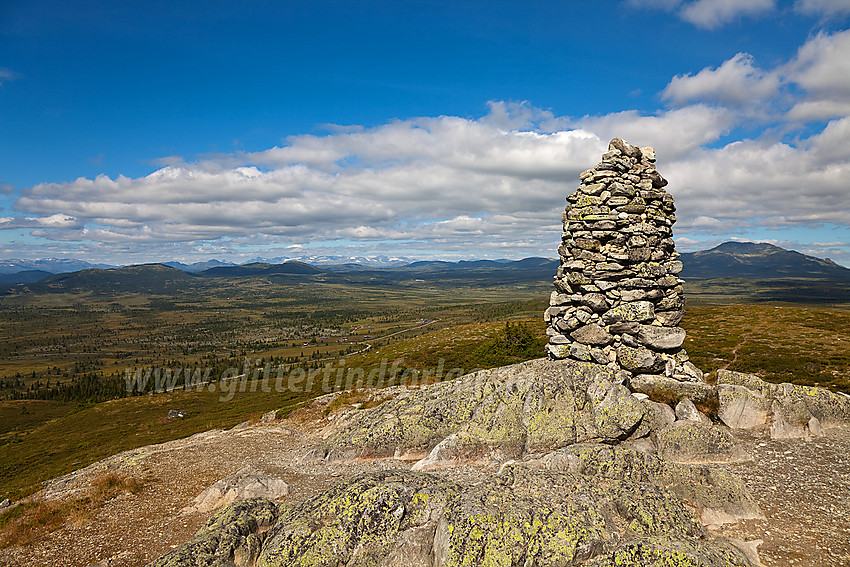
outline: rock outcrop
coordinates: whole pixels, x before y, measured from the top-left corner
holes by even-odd
[[[727,539],[711,539],[689,508],[675,494],[643,475],[640,480],[544,470],[511,465],[477,483],[465,485],[427,473],[392,471],[363,475],[294,505],[281,507],[275,526],[268,533],[258,530],[273,514],[267,508],[249,501],[219,514],[196,537],[151,565],[157,567],[186,564],[180,558],[194,556],[193,566],[222,565],[270,567],[372,565],[386,567],[441,567],[469,565],[626,566],[676,565],[710,567],[751,567],[743,546]],[[261,519],[253,522],[245,516],[249,506],[257,506]]]
[[[577,443],[592,442],[611,443],[641,441],[646,450],[661,454],[670,461],[685,463],[735,462],[748,458],[735,445],[727,430],[714,424],[687,399],[678,404],[679,417],[670,406],[632,393],[618,381],[620,375],[610,367],[588,362],[539,359],[515,365],[477,372],[450,382],[437,383],[421,389],[406,391],[376,407],[359,411],[307,455],[308,459],[340,460],[390,458],[415,462],[414,471],[470,463],[499,463],[554,451]]]
[[[728,426],[734,429],[749,429],[767,425],[772,438],[805,438],[822,436],[825,430],[837,427],[850,427],[850,396],[815,387],[789,384],[774,384],[765,382],[754,375],[719,369],[717,377],[717,387],[719,395],[718,417]]]
[[[659,454],[668,461],[680,463],[713,463],[734,462],[747,460],[749,456],[736,446],[732,435],[724,428],[699,422],[686,421],[675,422],[672,427],[658,433],[656,437],[656,441]]]
[[[655,169],[655,152],[651,147],[637,148],[615,137],[597,167],[581,173],[581,183],[577,191],[567,197],[569,203],[562,217],[564,228],[559,252],[561,263],[554,281],[555,288],[544,316],[548,324],[548,355],[556,359],[570,359],[608,364],[636,378],[633,389],[641,390],[641,385],[662,376],[680,382],[703,382],[703,373],[693,365],[682,347],[686,332],[678,326],[684,312],[683,287],[678,275],[682,268],[672,237],[672,226],[676,220],[674,198],[663,189],[668,183]]]
[[[594,440],[609,442],[626,439],[636,431],[647,411],[646,406],[618,382],[617,374],[605,366],[583,362],[569,364],[545,359],[538,359],[515,365],[477,372],[450,382],[437,383],[422,389],[407,391],[375,408],[359,411],[354,419],[330,436],[309,456],[329,460],[363,458],[397,458],[407,460],[427,459],[430,465],[445,465],[478,460],[486,462],[519,458],[528,453],[546,452],[578,442]]]
[[[589,476],[616,479],[629,479],[639,482],[647,482],[659,485],[673,492],[698,514],[700,521],[705,525],[719,525],[745,519],[763,519],[764,515],[742,480],[735,475],[716,467],[671,462],[652,454],[622,446],[586,443],[575,445],[553,452],[538,459],[527,460],[524,464],[549,470],[570,472]]]

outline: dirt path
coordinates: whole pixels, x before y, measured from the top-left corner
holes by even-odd
[[[722,366],[718,368],[725,370],[736,363],[739,357],[739,351],[742,346],[749,340],[753,333],[748,332],[741,335],[739,342],[733,348],[731,352],[732,358]]]

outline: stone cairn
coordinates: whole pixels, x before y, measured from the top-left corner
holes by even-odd
[[[549,340],[546,350],[550,358],[589,361],[607,365],[623,373],[624,381],[636,375],[661,375],[683,382],[703,382],[702,372],[690,362],[682,346],[686,333],[678,325],[684,314],[683,282],[678,278],[682,265],[672,239],[672,226],[676,220],[674,198],[663,189],[668,183],[656,170],[654,148],[638,148],[614,137],[598,166],[580,174],[581,183],[577,191],[567,197],[568,204],[562,217],[564,231],[559,249],[560,263],[545,318]]]

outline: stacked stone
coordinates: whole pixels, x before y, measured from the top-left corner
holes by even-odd
[[[563,215],[564,230],[559,251],[561,262],[545,317],[549,342],[547,352],[552,359],[568,358],[605,364],[627,373],[624,378],[637,375],[661,375],[681,381],[702,382],[702,372],[693,365],[682,347],[686,332],[678,325],[684,313],[682,281],[677,277],[682,269],[672,238],[672,226],[676,220],[674,198],[663,189],[668,183],[655,169],[655,153],[652,147],[637,148],[615,137],[597,167],[580,174],[581,183],[577,191],[567,197],[568,205]]]

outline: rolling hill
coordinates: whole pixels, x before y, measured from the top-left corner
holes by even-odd
[[[0,286],[10,286],[19,284],[32,283],[40,281],[53,275],[53,273],[41,270],[25,270],[14,273],[0,273]]]
[[[30,291],[51,293],[74,292],[113,293],[160,293],[180,290],[192,284],[197,278],[187,272],[161,264],[144,264],[111,269],[92,268],[74,272],[53,275],[28,286]]]
[[[259,262],[252,263],[235,266],[218,266],[198,272],[198,275],[202,277],[230,277],[263,276],[286,274],[301,275],[322,273],[324,270],[302,262],[294,261],[290,261],[280,264],[274,264]]]
[[[828,259],[822,259],[787,250],[771,244],[746,242],[727,242],[709,250],[681,254],[683,265],[682,278],[689,279],[740,278],[747,279],[810,278],[850,281],[850,269],[841,266]]]

